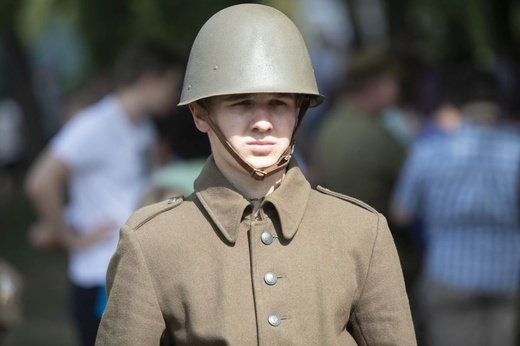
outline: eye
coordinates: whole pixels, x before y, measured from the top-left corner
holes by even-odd
[[[249,100],[241,100],[237,101],[231,104],[231,106],[248,106],[252,104],[253,103]]]
[[[275,100],[271,100],[270,103],[271,106],[284,106],[288,104],[287,101],[286,101],[282,99],[273,99]]]

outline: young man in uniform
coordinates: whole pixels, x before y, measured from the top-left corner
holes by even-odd
[[[415,345],[415,337],[398,257],[385,219],[372,208],[358,201],[324,189],[313,190],[291,157],[296,132],[307,108],[319,105],[324,100],[318,91],[307,50],[298,30],[286,16],[271,7],[251,4],[242,4],[222,10],[208,20],[199,33],[192,48],[180,104],[189,106],[198,129],[208,134],[213,152],[194,185],[195,192],[187,197],[175,197],[137,211],[122,229],[118,249],[112,259],[107,278],[109,298],[97,338],[97,345],[142,345],[167,344],[184,345],[215,344],[244,345],[356,345]]]

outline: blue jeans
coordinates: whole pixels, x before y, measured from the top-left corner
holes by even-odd
[[[96,310],[96,305],[99,299],[99,293],[105,288],[101,286],[97,286],[85,288],[72,284],[71,306],[73,319],[78,332],[81,346],[94,346],[97,333],[100,322],[100,317]]]

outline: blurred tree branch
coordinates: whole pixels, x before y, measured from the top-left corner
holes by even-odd
[[[519,59],[520,55],[518,48],[520,32],[520,26],[515,26],[515,21],[520,15],[520,6],[516,0],[379,0],[385,9],[388,26],[389,41],[390,45],[411,43],[412,39],[420,43],[426,55],[435,60],[444,60],[467,55],[475,62],[481,64],[489,64],[491,58],[495,55],[504,55],[511,59]],[[362,24],[359,17],[358,8],[361,0],[343,0],[349,10],[354,34],[354,48],[362,47],[366,45],[362,38],[361,31]],[[463,53],[463,48],[471,51]]]
[[[37,35],[52,16],[63,15],[78,26],[86,42],[91,57],[90,70],[84,73],[85,77],[110,72],[122,47],[135,40],[142,39],[155,39],[187,52],[200,27],[212,14],[225,7],[246,1],[230,0],[41,0],[36,1],[2,0],[0,4],[0,32],[2,45],[0,55],[9,66],[5,73],[10,82],[9,91],[20,103],[27,118],[27,134],[35,147],[39,147],[44,140],[38,106],[32,93],[31,78],[25,52],[28,34]],[[415,43],[423,55],[438,61],[466,59],[489,64],[494,56],[501,55],[511,59],[519,59],[518,45],[520,28],[514,20],[520,18],[520,5],[514,0],[379,0],[385,11],[390,46],[399,44],[403,47]],[[362,0],[343,0],[348,9],[354,34],[354,48],[363,47],[362,24],[358,8]],[[22,25],[21,18],[23,13],[29,13]],[[28,155],[33,156],[33,149]]]
[[[35,99],[31,82],[30,72],[24,48],[15,30],[16,22],[19,12],[22,7],[22,2],[17,0],[3,0],[0,4],[0,57],[1,63],[0,70],[2,74],[4,90],[1,90],[0,98],[11,98],[19,104],[23,112],[24,118],[24,129],[25,137],[29,139],[26,144],[25,153],[27,163],[31,161],[37,154],[44,143],[44,139],[39,108]]]

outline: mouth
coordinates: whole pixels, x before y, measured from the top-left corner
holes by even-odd
[[[264,156],[270,154],[275,145],[275,142],[267,140],[256,140],[248,142],[247,143],[247,144],[251,151],[254,155]]]

